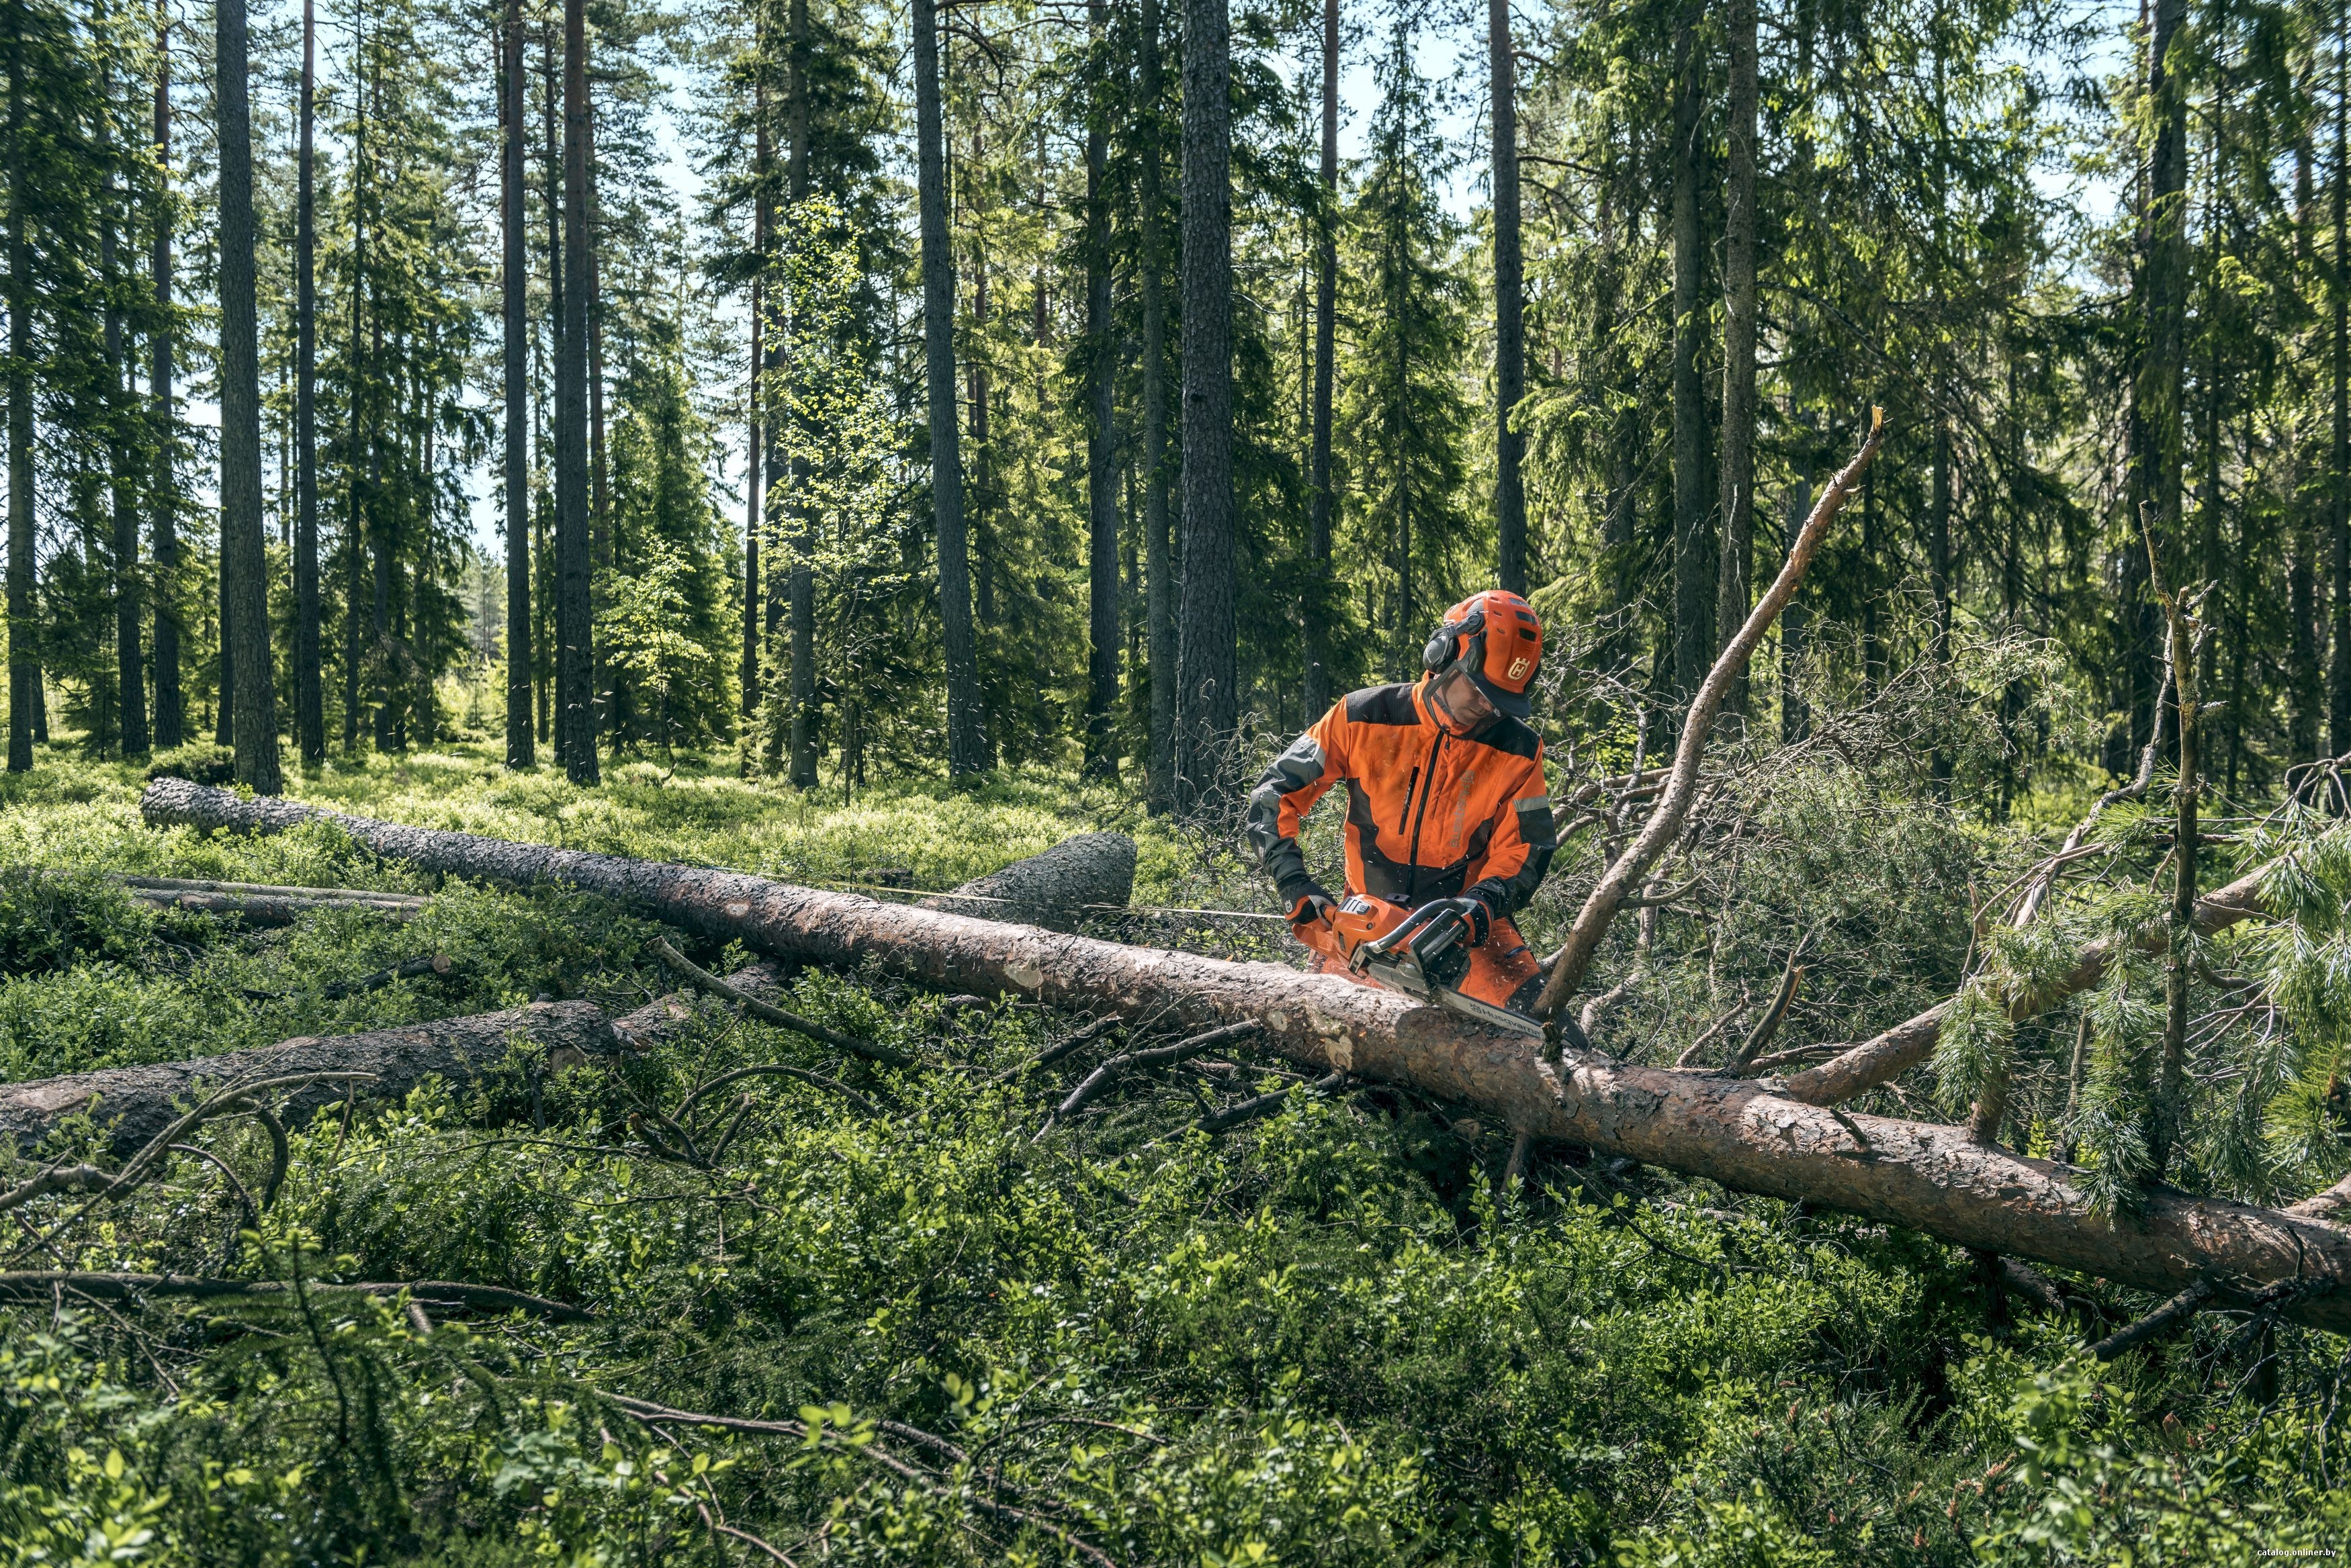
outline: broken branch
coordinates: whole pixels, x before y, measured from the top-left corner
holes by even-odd
[[[1778,576],[1717,660],[1692,701],[1665,791],[1632,846],[1604,873],[1576,918],[1533,1010],[1537,1017],[1551,1020],[1580,985],[1619,909],[1679,833],[1698,792],[1699,768],[1717,711],[1770,626],[1795,593],[1831,522],[1880,447],[1885,431],[1882,410],[1873,408],[1870,431],[1860,451],[1825,488],[1791,547]],[[1555,1031],[1547,1052],[1556,1061],[1559,1048]]]

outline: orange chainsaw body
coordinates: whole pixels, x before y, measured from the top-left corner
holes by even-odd
[[[1400,984],[1393,968],[1365,951],[1411,920],[1415,911],[1404,906],[1362,894],[1351,894],[1324,919],[1301,921],[1291,928],[1295,937],[1317,954],[1316,970],[1368,985],[1418,992],[1448,992],[1490,1009],[1504,1009],[1541,971],[1539,962],[1527,948],[1512,922],[1505,919],[1495,921],[1487,942],[1468,951],[1466,970],[1457,974],[1424,976]]]

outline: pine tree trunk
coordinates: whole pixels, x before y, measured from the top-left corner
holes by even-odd
[[[513,770],[535,765],[530,557],[530,491],[527,219],[525,214],[523,20],[520,0],[505,0],[500,89],[502,111],[503,320],[507,606],[506,765]]]
[[[789,513],[792,557],[789,585],[792,711],[790,740],[790,780],[797,788],[811,788],[817,782],[814,565],[814,518],[802,500],[803,477],[798,462],[794,463]],[[788,177],[790,200],[796,206],[810,197],[810,151],[806,57],[809,41],[808,0],[791,0],[788,14],[789,40],[788,85],[791,115]]]
[[[107,163],[102,188],[99,230],[100,274],[107,286],[108,304],[104,321],[110,493],[112,514],[112,583],[115,614],[117,698],[121,755],[131,759],[147,753],[150,744],[141,652],[141,590],[138,566],[140,523],[130,447],[124,437],[135,401],[135,371],[127,356],[124,315],[117,300],[121,279],[118,271],[117,221],[122,202],[111,156],[115,91],[110,67],[100,71],[102,103],[98,120],[99,145]]]
[[[2351,751],[2351,342],[2346,342],[2346,315],[2351,315],[2351,275],[2346,275],[2346,244],[2351,243],[2351,223],[2346,223],[2346,183],[2351,178],[2351,12],[2338,16],[2335,164],[2333,193],[2334,253],[2330,269],[2333,443],[2328,509],[2332,625],[2330,751],[2337,756]]]
[[[946,657],[948,761],[951,777],[982,772],[986,765],[974,640],[957,417],[954,345],[955,275],[948,232],[935,0],[912,0],[912,26],[917,116],[918,180],[933,505]]]
[[[1116,438],[1113,400],[1119,347],[1113,322],[1109,201],[1104,186],[1107,162],[1108,92],[1097,74],[1086,139],[1087,202],[1086,213],[1087,327],[1090,359],[1088,471],[1089,535],[1089,676],[1085,716],[1083,775],[1095,779],[1115,779],[1118,769],[1111,720],[1117,701],[1119,643],[1118,515],[1115,487]],[[1103,25],[1103,0],[1090,0],[1089,16],[1097,47]]]
[[[752,36],[752,203],[750,207],[750,393],[745,400],[749,417],[743,467],[743,769],[752,770],[752,726],[761,701],[759,663],[767,650],[761,618],[768,576],[762,575],[762,531],[767,528],[767,400],[769,395],[768,356],[775,351],[767,347],[767,254],[774,231],[774,192],[768,190],[768,137],[767,133],[767,16],[763,8]]]
[[[315,222],[314,159],[315,80],[315,19],[312,0],[303,0],[303,62],[300,86],[296,250],[297,297],[295,421],[297,514],[293,562],[297,618],[293,666],[298,746],[302,763],[313,766],[324,763],[327,749],[324,711],[317,489]]]
[[[259,794],[282,793],[268,619],[263,526],[252,160],[248,99],[246,22],[244,0],[222,0],[216,10],[216,59],[219,131],[222,572],[227,609],[224,669],[233,670],[236,689],[234,741],[237,777]]]
[[[1503,590],[1524,595],[1528,587],[1526,526],[1522,475],[1523,435],[1512,428],[1512,420],[1525,386],[1521,226],[1515,97],[1515,60],[1508,0],[1489,0],[1489,67],[1492,115],[1492,209],[1496,317],[1496,382],[1498,583]]]
[[[1707,556],[1707,524],[1711,503],[1705,483],[1706,416],[1698,356],[1704,326],[1699,294],[1704,260],[1700,228],[1700,126],[1705,66],[1697,31],[1701,11],[1695,0],[1684,0],[1675,24],[1674,100],[1670,154],[1673,341],[1672,389],[1674,531],[1673,691],[1685,699],[1695,692],[1713,662],[1714,616]]]
[[[562,300],[563,331],[558,352],[556,557],[558,573],[557,753],[573,784],[594,784],[599,775],[591,659],[590,560],[588,431],[589,240],[585,195],[588,188],[588,107],[584,0],[565,0],[563,79],[563,271],[570,284]]]
[[[360,609],[364,594],[366,514],[362,497],[372,474],[363,421],[364,398],[358,388],[349,400],[346,468],[347,516],[343,551],[344,611],[342,745],[346,758],[357,757],[362,709],[363,623]],[[352,276],[348,352],[354,363],[360,358],[367,265],[365,216],[367,99],[363,78],[354,97],[355,131],[351,158],[352,209]],[[354,56],[364,60],[364,35],[355,27]]]
[[[2133,388],[2139,435],[2140,495],[2155,506],[2155,535],[2169,559],[2180,536],[2186,224],[2184,209],[2187,166],[2184,87],[2169,69],[2168,52],[2183,17],[2183,0],[2155,0],[2146,78],[2155,135],[2147,167],[2147,202],[2142,229],[2145,255],[2143,291],[2144,348]],[[2124,604],[2133,642],[2133,664],[2145,672],[2132,681],[2133,749],[2143,744],[2158,722],[2153,711],[2158,682],[2152,651],[2161,629],[2147,595],[2147,576],[2138,536],[2140,517],[2126,518],[2125,560],[2132,568]]]
[[[1723,248],[1724,352],[1719,489],[1720,524],[1714,647],[1727,646],[1744,621],[1750,607],[1753,547],[1757,351],[1756,225],[1756,140],[1758,108],[1757,23],[1755,0],[1731,0],[1727,16],[1729,66],[1726,194]],[[1749,709],[1749,676],[1742,670],[1725,701],[1725,711],[1744,718]]]
[[[1321,716],[1333,701],[1324,618],[1332,587],[1332,541],[1335,505],[1332,477],[1332,452],[1335,346],[1336,240],[1338,212],[1337,117],[1341,44],[1339,0],[1322,0],[1322,52],[1320,115],[1320,205],[1316,213],[1315,305],[1309,471],[1308,564],[1311,597],[1304,623],[1304,705],[1309,723]]]
[[[596,575],[614,566],[615,542],[611,531],[606,464],[602,306],[601,291],[601,223],[597,194],[598,165],[595,149],[595,112],[592,90],[585,97],[584,130],[585,306],[587,326],[588,452],[590,482],[589,652],[591,687],[590,735],[611,733],[617,722],[611,670],[607,664],[601,640],[594,631],[595,618],[604,607]]]
[[[31,311],[33,296],[32,260],[27,233],[26,175],[26,119],[24,28],[26,0],[9,3],[8,224],[9,368],[7,380],[9,446],[7,602],[10,687],[8,772],[26,772],[33,766],[34,726],[40,679],[34,611],[36,532],[34,512]]]
[[[1183,596],[1178,653],[1176,805],[1181,812],[1221,798],[1220,763],[1238,724],[1230,327],[1230,46],[1228,0],[1186,0],[1182,99],[1182,459]]]
[[[1167,472],[1166,319],[1166,260],[1160,130],[1164,92],[1159,0],[1141,0],[1139,91],[1142,106],[1139,192],[1142,255],[1139,264],[1142,326],[1143,468],[1150,743],[1149,795],[1152,809],[1163,814],[1172,808],[1174,791],[1178,593],[1171,545],[1172,509]]]
[[[184,741],[184,710],[180,665],[181,630],[176,581],[180,559],[175,516],[175,422],[172,396],[172,260],[171,228],[167,203],[160,199],[153,215],[151,259],[152,282],[159,319],[152,342],[150,400],[155,451],[152,518],[153,635],[153,742],[159,749],[174,749]],[[157,72],[153,114],[153,130],[160,184],[167,191],[170,141],[169,9],[165,0],[157,0]]]

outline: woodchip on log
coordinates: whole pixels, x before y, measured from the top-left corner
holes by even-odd
[[[2101,1217],[2065,1168],[1970,1142],[1966,1128],[1848,1115],[1782,1096],[1755,1082],[1715,1079],[1573,1055],[1554,1070],[1521,1038],[1486,1029],[1396,994],[1265,963],[1236,963],[919,909],[722,872],[402,826],[162,779],[142,803],[150,820],[268,832],[322,816],[376,851],[438,872],[517,883],[557,881],[597,893],[711,940],[737,940],[777,956],[851,966],[876,957],[889,969],[946,992],[1008,993],[1062,1007],[1114,1009],[1130,1017],[1158,1012],[1194,1030],[1259,1018],[1261,1044],[1304,1065],[1392,1081],[1498,1113],[1515,1128],[1703,1177],[1740,1190],[1838,1208],[1966,1246],[2032,1260],[2168,1294],[2208,1277],[2258,1286],[2302,1277],[2328,1282],[2294,1296],[2285,1314],[2317,1327],[2351,1332],[2351,1293],[2333,1287],[2351,1277],[2351,1231],[2314,1220],[2156,1187],[2132,1218]]]

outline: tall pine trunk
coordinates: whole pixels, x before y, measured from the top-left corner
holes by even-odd
[[[2170,561],[2179,561],[2181,510],[2181,399],[2184,351],[2186,133],[2184,88],[2169,69],[2168,53],[2183,16],[2183,0],[2155,0],[2146,78],[2155,135],[2147,163],[2147,201],[2142,221],[2144,271],[2142,282],[2143,348],[2132,390],[2137,431],[2138,496],[2154,505],[2157,545]],[[2131,741],[2134,751],[2160,722],[2155,711],[2159,677],[2153,669],[2158,615],[2147,597],[2148,577],[2140,552],[2126,543],[2124,624],[2129,643]],[[2137,539],[2142,521],[2136,514],[2125,520],[2126,539]]]
[[[135,417],[135,369],[126,355],[125,322],[119,300],[118,222],[122,198],[111,157],[115,91],[110,68],[101,71],[102,105],[99,120],[99,145],[108,161],[102,192],[99,236],[100,267],[108,296],[104,331],[108,382],[108,448],[112,524],[113,588],[115,611],[117,691],[121,753],[127,757],[143,756],[150,749],[141,641],[142,591],[138,566],[140,523],[128,433]]]
[[[347,758],[358,755],[362,711],[363,619],[360,611],[365,586],[365,496],[374,471],[363,421],[365,387],[355,387],[349,400],[346,463],[346,526],[343,550],[344,607],[342,747]],[[352,231],[352,268],[348,353],[351,363],[360,362],[367,268],[365,209],[367,162],[366,80],[363,65],[354,99],[354,134],[350,162]],[[364,61],[364,33],[355,26],[354,58]]]
[[[298,610],[294,654],[295,714],[298,753],[305,765],[321,764],[326,756],[319,554],[315,401],[316,339],[314,143],[315,96],[315,18],[312,0],[303,0],[303,60],[300,85],[296,249],[297,298],[295,421],[297,513],[292,569]]]
[[[1178,811],[1217,797],[1222,751],[1238,725],[1230,328],[1230,44],[1228,0],[1186,0],[1182,102],[1182,460],[1183,595],[1178,656],[1176,803]]]
[[[9,448],[7,604],[10,689],[8,771],[24,773],[32,767],[36,711],[40,700],[34,608],[36,532],[33,507],[33,439],[30,314],[33,296],[32,261],[27,229],[26,181],[27,126],[24,56],[26,0],[9,0],[8,145],[9,170],[8,242],[9,367],[7,379]]]
[[[948,760],[951,777],[977,774],[986,766],[971,611],[970,584],[958,435],[954,346],[955,275],[948,230],[935,0],[912,0],[912,22],[918,139],[918,191],[933,504],[946,658]]]
[[[2331,586],[2332,640],[2329,750],[2337,756],[2351,751],[2351,343],[2346,343],[2346,315],[2351,313],[2351,276],[2346,274],[2346,180],[2351,180],[2351,159],[2346,158],[2351,119],[2351,9],[2338,9],[2335,164],[2333,192],[2334,254],[2331,265],[2333,445],[2329,493],[2329,571]]]
[[[259,794],[282,794],[268,619],[263,526],[252,161],[248,97],[246,22],[244,0],[222,0],[216,9],[216,98],[218,117],[222,574],[225,586],[225,670],[233,670],[236,688],[234,741],[237,778]]]
[[[151,344],[150,402],[154,452],[151,521],[153,574],[151,582],[153,625],[153,742],[161,749],[177,748],[184,741],[184,709],[180,666],[181,631],[176,581],[180,557],[175,513],[175,420],[172,395],[174,336],[172,320],[172,224],[168,182],[170,139],[169,9],[167,0],[157,0],[157,57],[153,122],[159,186],[151,237],[151,275],[158,317]]]
[[[1160,133],[1164,90],[1158,0],[1142,0],[1139,21],[1141,124],[1139,192],[1141,242],[1140,275],[1142,348],[1144,532],[1150,709],[1149,798],[1154,810],[1164,813],[1173,805],[1178,596],[1170,535],[1172,522],[1166,454],[1166,258]],[[1327,465],[1320,480],[1327,531]],[[1335,17],[1336,0],[1326,0],[1326,28]],[[1310,680],[1318,666],[1310,657]]]
[[[503,306],[507,604],[506,764],[514,770],[535,765],[531,594],[528,282],[523,124],[525,110],[522,0],[506,0],[501,44]]]
[[[1705,483],[1706,415],[1698,361],[1698,342],[1704,329],[1699,294],[1704,258],[1700,233],[1700,128],[1705,64],[1697,36],[1701,9],[1696,0],[1684,0],[1675,24],[1671,169],[1671,277],[1673,346],[1671,396],[1674,532],[1673,691],[1686,698],[1694,694],[1712,662],[1714,621],[1705,547],[1710,501]]]
[[[588,109],[583,0],[564,0],[562,269],[570,284],[562,299],[563,333],[558,351],[556,553],[558,576],[557,752],[570,781],[584,784],[598,783],[599,768],[592,687],[588,415],[588,231],[586,208]]]
[[[595,111],[592,90],[586,96],[582,199],[586,232],[584,289],[587,329],[588,452],[590,509],[589,644],[592,688],[590,733],[611,732],[617,722],[611,670],[607,665],[601,639],[594,634],[594,618],[603,607],[595,575],[615,565],[607,478],[601,280],[601,223],[597,194],[598,165],[595,150]]]
[[[798,788],[810,788],[817,783],[817,753],[814,731],[815,687],[813,558],[815,520],[802,498],[801,474],[796,462],[789,487],[791,558],[789,586],[791,680],[790,782]],[[809,26],[807,0],[791,0],[788,14],[789,43],[787,84],[791,115],[788,175],[789,196],[796,208],[810,196],[810,122],[806,63]]]
[[[755,30],[753,122],[754,130],[753,263],[749,284],[749,377],[747,386],[747,447],[742,640],[740,662],[741,710],[745,725],[742,763],[747,777],[752,770],[753,725],[761,701],[761,603],[763,587],[761,535],[766,484],[762,467],[765,411],[763,340],[765,297],[764,283],[770,234],[770,195],[767,185],[770,148],[767,125],[764,29]]]
[[[1331,469],[1335,349],[1336,239],[1338,206],[1337,119],[1341,38],[1339,0],[1322,0],[1322,46],[1320,128],[1320,202],[1316,213],[1316,281],[1309,469],[1308,551],[1310,596],[1304,623],[1304,704],[1309,722],[1320,717],[1333,701],[1323,614],[1332,584],[1332,537],[1335,504]]]
[[[1750,607],[1754,510],[1754,440],[1756,422],[1757,334],[1755,144],[1759,105],[1756,0],[1731,0],[1728,12],[1727,171],[1723,250],[1724,352],[1719,489],[1720,514],[1714,648],[1728,646],[1747,618]],[[1749,709],[1749,678],[1742,669],[1726,700],[1724,711],[1743,717]]]
[[[1523,437],[1511,423],[1525,384],[1521,226],[1515,99],[1515,61],[1508,0],[1489,0],[1490,93],[1492,103],[1492,207],[1496,317],[1496,380],[1498,580],[1502,589],[1523,595],[1528,585],[1525,512],[1522,477]]]
[[[1112,736],[1112,714],[1117,700],[1119,644],[1118,514],[1113,465],[1116,460],[1113,399],[1118,348],[1113,321],[1109,202],[1106,190],[1108,92],[1098,63],[1090,99],[1086,140],[1087,201],[1086,210],[1087,327],[1090,366],[1088,446],[1089,556],[1089,677],[1085,715],[1083,774],[1092,779],[1115,778],[1118,758]],[[1100,50],[1104,7],[1102,0],[1089,0],[1089,17],[1096,52]]]

